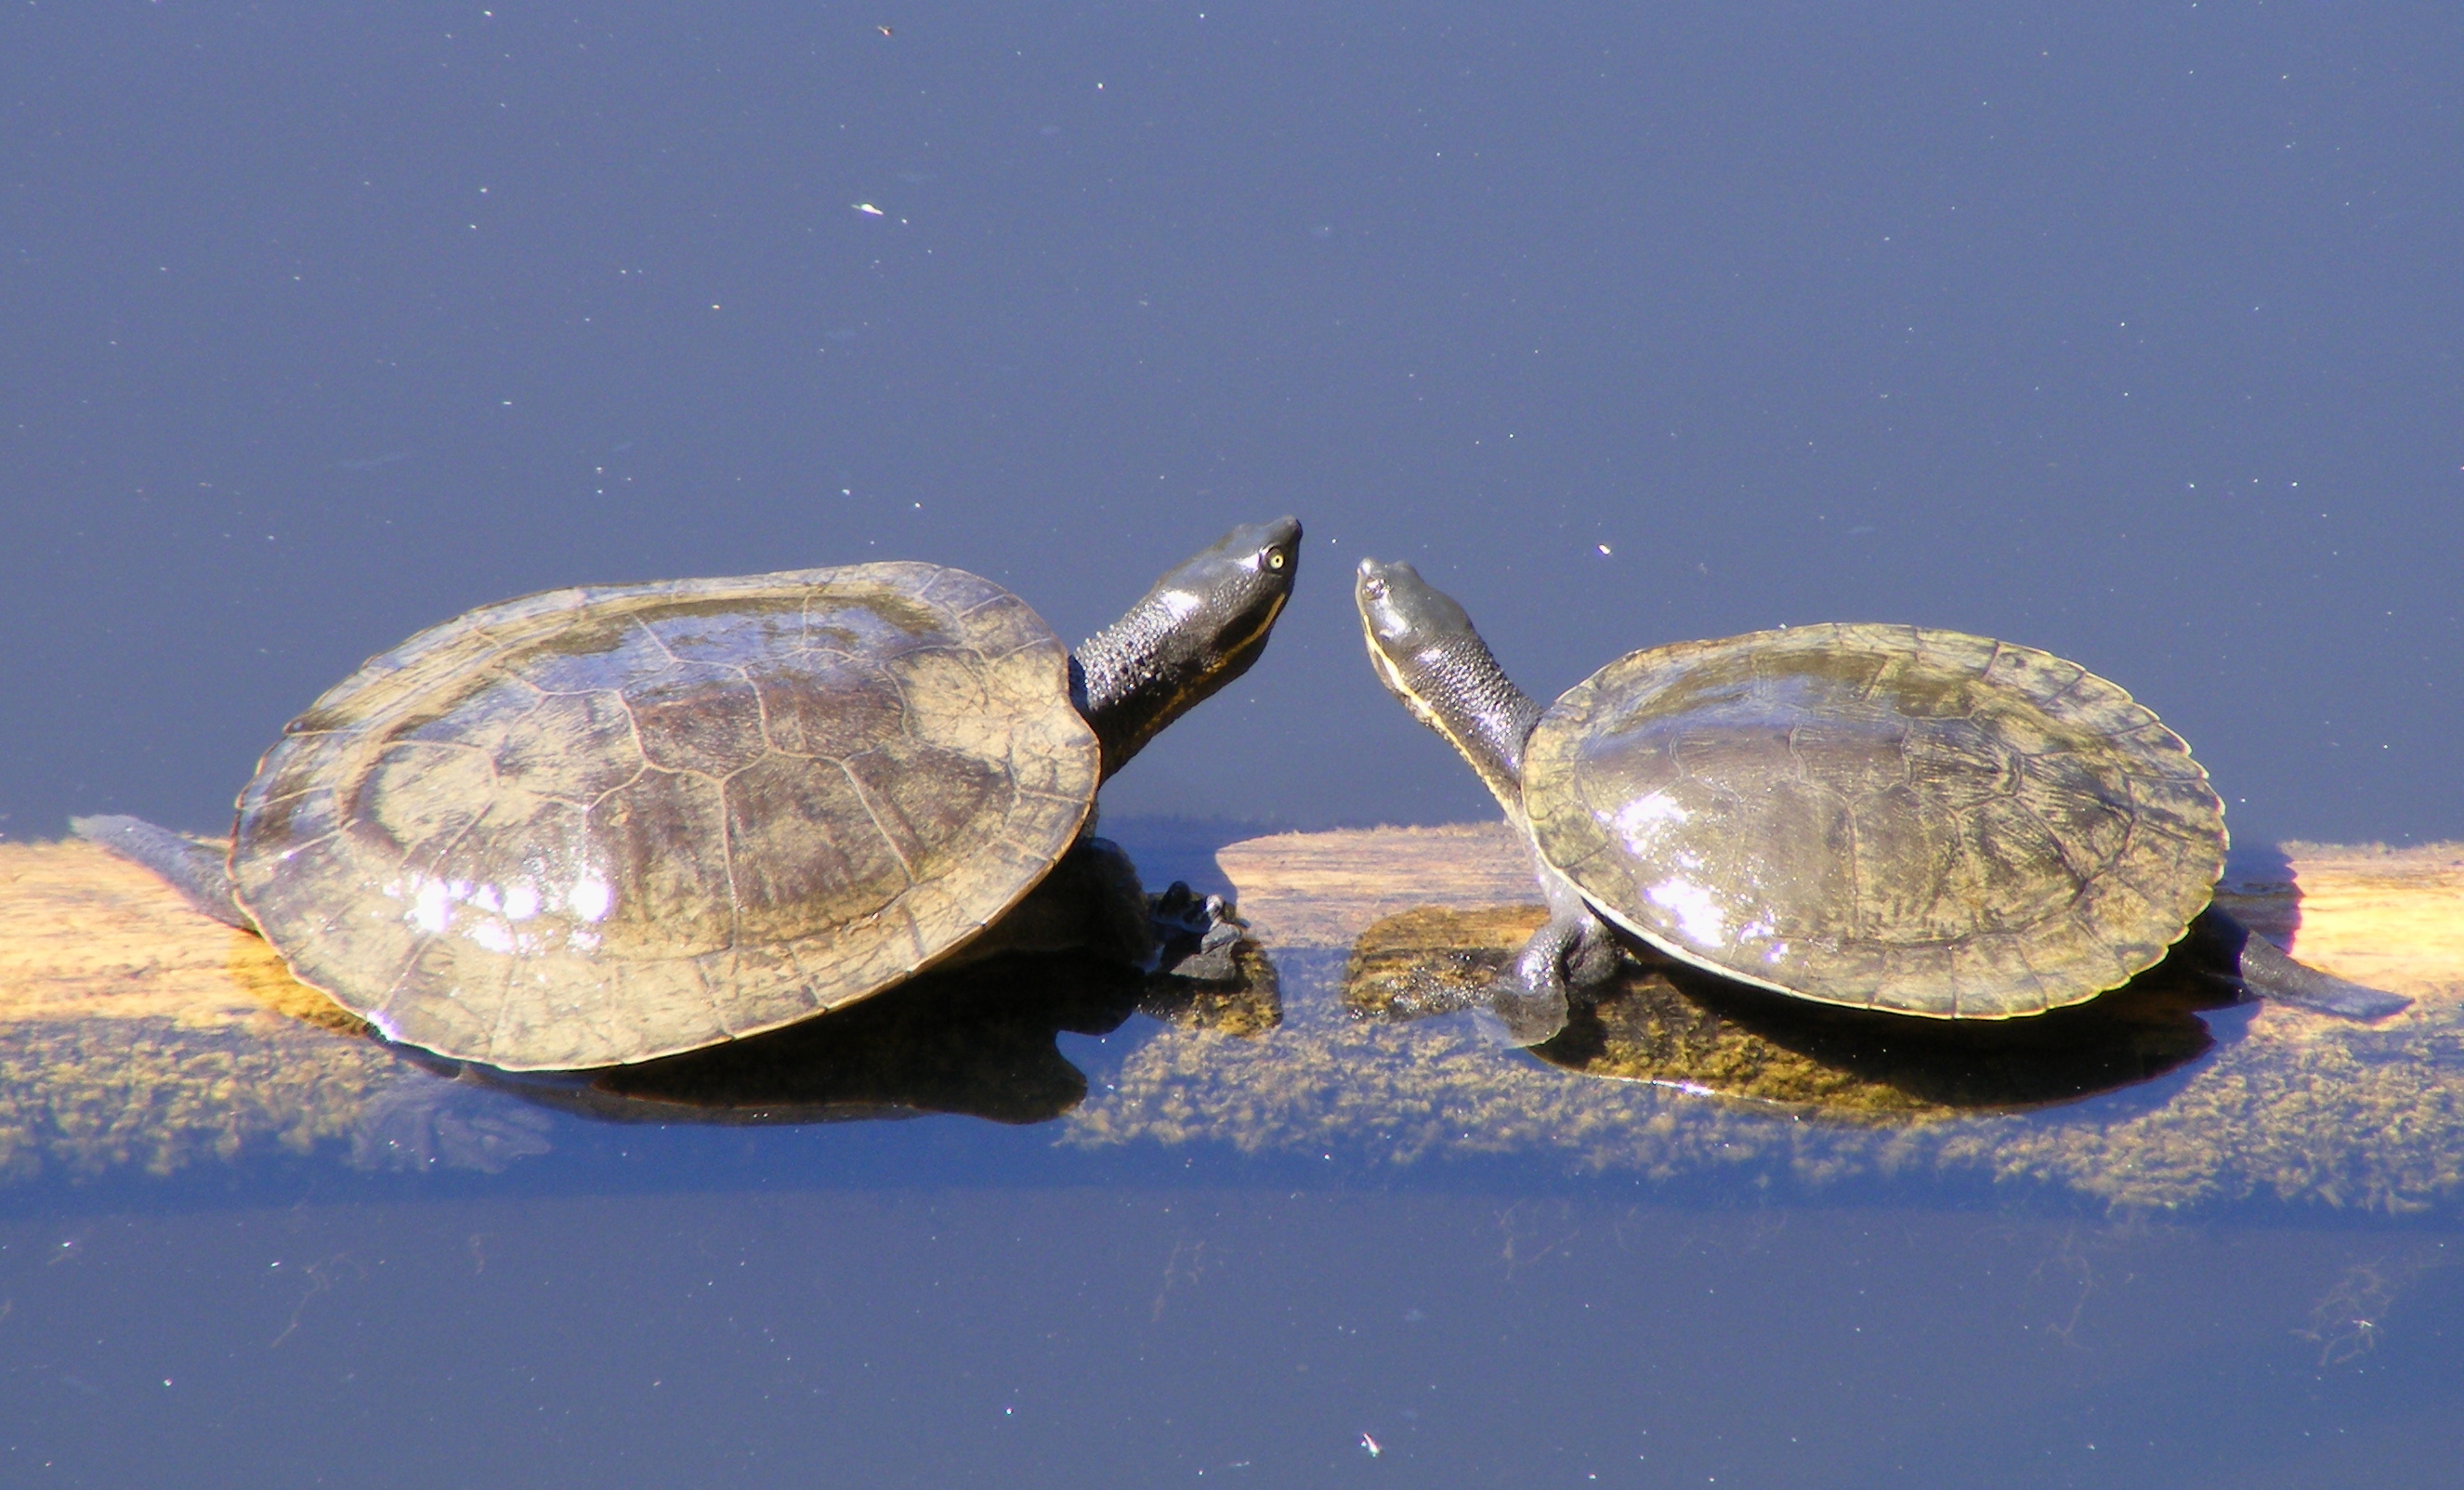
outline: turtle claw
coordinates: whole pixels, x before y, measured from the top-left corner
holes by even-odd
[[[1226,923],[1210,930],[1197,950],[1166,968],[1168,975],[1207,983],[1230,983],[1242,980],[1235,956],[1242,940],[1242,931],[1236,924]]]

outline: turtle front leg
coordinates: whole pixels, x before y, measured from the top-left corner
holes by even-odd
[[[1570,1017],[1570,994],[1602,984],[1614,976],[1622,953],[1615,933],[1576,898],[1572,907],[1552,907],[1551,919],[1533,933],[1509,968],[1492,987],[1492,1007],[1513,1045],[1528,1046],[1543,1043],[1563,1030]]]
[[[1533,851],[1536,879],[1550,909],[1550,920],[1533,933],[1510,968],[1501,974],[1491,989],[1492,1009],[1511,1043],[1522,1047],[1543,1043],[1563,1030],[1570,1017],[1570,992],[1595,987],[1613,978],[1623,953],[1615,932],[1594,912],[1571,881]]]
[[[1149,914],[1160,950],[1158,972],[1166,975],[1204,983],[1233,983],[1243,980],[1236,953],[1249,928],[1221,895],[1200,895],[1184,882],[1177,881],[1152,900]]]

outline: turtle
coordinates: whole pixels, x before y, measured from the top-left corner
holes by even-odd
[[[1262,653],[1296,578],[1302,526],[1289,516],[1238,528],[1163,575],[1123,617],[1072,652],[1024,602],[989,579],[928,562],[890,562],[548,591],[471,610],[372,659],[289,724],[240,796],[229,850],[126,817],[77,820],[75,830],[157,870],[209,914],[265,936],[299,979],[365,1018],[390,1041],[511,1072],[635,1064],[780,1027],[880,993],[924,970],[1005,950],[1090,941],[1130,961],[1152,955],[1146,901],[1124,854],[1088,834],[1098,788],[1159,730],[1247,669]],[[1238,935],[1220,900],[1204,908],[1210,941]]]
[[[2229,844],[2221,802],[2183,741],[2120,687],[2042,650],[1950,630],[1861,623],[1801,626],[1637,650],[1602,668],[1544,709],[1508,680],[1461,605],[1402,562],[1361,561],[1354,592],[1373,668],[1390,691],[1465,757],[1528,844],[1550,914],[1497,983],[1495,1009],[1517,1044],[1545,1041],[1566,1023],[1568,992],[1607,983],[1628,941],[1742,984],[1800,999],[1921,1019],[2008,1019],[2084,1002],[2153,967],[2192,926],[2232,947],[2245,990],[2355,1019],[2380,1019],[2410,1001],[2304,968],[2211,906]]]

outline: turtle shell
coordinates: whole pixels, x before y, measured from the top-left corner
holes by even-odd
[[[1522,780],[1537,849],[1606,917],[1672,955],[1751,984],[1830,1003],[1945,1018],[2010,1018],[2082,1001],[2155,964],[2211,896],[2227,844],[2221,804],[2183,742],[2119,687],[2045,652],[1947,630],[1837,624],[1640,650],[1610,665],[1556,700],[1529,737]]]
[[[649,1060],[780,1026],[875,993],[960,946],[1045,877],[1083,827],[1099,780],[1099,744],[1069,700],[1067,650],[1025,603],[985,579],[924,563],[878,563],[757,576],[557,590],[473,610],[372,660],[291,724],[241,798],[231,868],[237,897],[296,974],[405,1042],[509,1069],[578,1068]]]

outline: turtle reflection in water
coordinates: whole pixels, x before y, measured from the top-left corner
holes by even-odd
[[[1119,621],[1071,653],[1023,601],[985,579],[927,563],[892,563],[550,592],[468,612],[369,662],[290,725],[242,796],[230,853],[127,818],[81,820],[78,832],[158,870],[210,914],[266,936],[298,976],[407,1045],[507,1070],[578,1069],[645,1062],[778,1028],[871,996],[927,968],[1005,949],[1094,944],[1124,962],[1143,963],[1155,944],[1133,869],[1119,850],[1085,835],[1098,786],[1160,729],[1246,669],[1262,652],[1296,576],[1300,524],[1288,518],[1240,528],[1168,573]],[[1220,918],[1201,937],[1218,961],[1238,929]]]
[[[1567,1024],[1570,993],[1617,976],[1623,934],[1682,962],[1775,995],[1892,1015],[1994,1020],[2045,1014],[2120,987],[2157,963],[2195,920],[2240,950],[2234,977],[2250,991],[2354,1018],[2381,1018],[2409,1002],[2306,969],[2209,908],[2227,848],[2221,803],[2181,740],[2119,688],[2046,652],[1953,632],[1887,625],[1822,625],[1639,650],[1605,667],[1544,710],[1508,681],[1461,606],[1403,564],[1362,560],[1354,591],[1374,669],[1406,708],[1463,753],[1529,842],[1551,915],[1497,982],[1497,1010],[1519,1043],[1546,1041]]]
[[[1827,1118],[1888,1123],[2027,1108],[2071,1101],[2150,1080],[2209,1051],[2214,1041],[2196,1012],[2232,1000],[2210,972],[2220,950],[2193,936],[2167,959],[2112,995],[2027,1020],[1915,1020],[1783,998],[1644,950],[1575,1000],[1565,1027],[1530,1051],[1548,1063],[1580,1074],[1643,1082],[1699,1094],[1801,1108]],[[1549,918],[1544,907],[1513,906],[1469,910],[1427,907],[1388,917],[1366,930],[1353,948],[1344,977],[1343,1001],[1356,1018],[1400,1022],[1481,1006],[1520,948]]]

